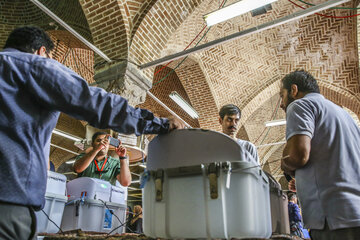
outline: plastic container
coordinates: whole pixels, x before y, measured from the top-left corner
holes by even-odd
[[[66,185],[66,181],[67,179],[65,175],[58,173],[50,171],[48,171],[47,184],[46,192],[65,196]]]
[[[86,199],[82,202],[81,200],[70,202],[65,206],[63,219],[62,220],[61,227],[63,231],[78,229],[81,229],[82,231],[109,232],[114,231],[111,233],[122,233],[125,228],[126,209],[126,205],[90,199]],[[112,209],[113,214],[109,213]],[[113,229],[118,228],[115,230]]]
[[[45,233],[56,233],[59,231],[58,227],[60,227],[63,215],[65,204],[67,201],[67,197],[63,195],[55,194],[48,192],[47,192],[45,196],[46,202],[43,210],[41,211],[35,212],[37,221],[37,232],[40,233],[44,232]],[[53,222],[50,221],[44,213],[45,212]],[[56,225],[53,223],[55,221]]]
[[[205,238],[239,239],[244,238],[269,238],[271,234],[271,222],[268,178],[259,166],[255,164],[250,153],[239,145],[233,139],[222,133],[197,129],[186,129],[182,130],[176,130],[164,135],[159,135],[149,144],[147,164],[147,171],[142,175],[141,184],[145,186],[143,192],[143,229],[145,234],[150,237],[171,239],[178,238],[190,238],[194,239]]]
[[[183,129],[179,130],[175,130],[167,134],[159,135],[150,142],[148,146],[147,169],[152,170],[172,168],[191,166],[202,164],[207,164],[217,162],[227,162],[225,161],[235,162],[239,161],[257,163],[257,159],[254,159],[251,153],[241,146],[232,138],[222,133],[209,130],[197,129]]]
[[[179,238],[223,238],[227,239],[236,238],[269,238],[271,234],[271,223],[268,179],[261,169],[250,163],[233,163],[231,176],[227,174],[227,167],[221,164],[215,176],[211,177],[209,173],[210,166],[198,167],[187,167],[176,169],[164,169],[161,183],[158,177],[160,171],[151,174],[145,186],[143,194],[144,232],[147,236],[155,238],[164,238],[168,239]],[[216,179],[217,198],[213,196],[215,191],[211,187],[211,178]],[[161,190],[162,199],[159,199],[159,185],[162,185]]]
[[[271,214],[272,226],[272,231],[273,233],[284,234],[290,234],[290,228],[288,210],[288,199],[286,194],[282,191],[280,183],[277,182],[275,178],[274,178],[268,173],[266,173],[269,179],[270,193]]]
[[[69,200],[73,200],[78,199],[82,197],[82,195],[86,196],[89,199],[95,199],[99,200],[100,199],[103,201],[108,202],[110,199],[111,189],[112,185],[109,182],[99,179],[87,177],[81,177],[68,182],[66,186],[68,197],[69,195]]]
[[[111,202],[117,203],[120,204],[125,204],[126,206],[127,196],[127,187],[124,187],[120,185],[121,186],[111,186],[110,201]]]

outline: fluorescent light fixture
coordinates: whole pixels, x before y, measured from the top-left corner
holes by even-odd
[[[286,120],[284,119],[280,119],[278,120],[274,120],[265,122],[265,126],[268,127],[283,125],[284,125],[286,124]]]
[[[238,2],[237,2],[222,8],[216,11],[209,13],[204,16],[204,20],[206,21],[207,26],[211,26],[216,24],[230,19],[237,16],[241,15],[245,13],[277,1],[278,0],[243,0]]]
[[[140,180],[135,180],[131,181],[131,184],[136,183],[140,183]]]
[[[146,165],[144,164],[140,164],[137,166],[144,168],[146,168]]]
[[[73,160],[69,160],[64,163],[68,164],[71,164],[75,163],[75,159],[71,159]]]
[[[168,96],[173,100],[187,113],[193,118],[195,119],[199,117],[198,113],[195,110],[192,106],[188,103],[175,91],[174,91]]]
[[[69,139],[75,141],[81,141],[82,139],[78,137],[62,131],[55,128],[56,129],[53,129],[52,133]]]

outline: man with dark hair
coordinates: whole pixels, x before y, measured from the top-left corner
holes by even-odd
[[[248,141],[237,139],[236,136],[237,129],[240,122],[241,112],[239,108],[235,105],[231,104],[227,104],[222,107],[219,112],[219,123],[221,124],[223,133],[235,139],[238,144],[246,150],[245,152],[244,150],[243,160],[254,162],[254,163],[259,164],[259,160],[257,152],[255,145],[254,145]]]
[[[53,49],[54,45],[52,41],[48,35],[42,29],[35,27],[30,27],[26,27],[18,28],[12,31],[7,40],[5,44],[4,49],[11,48],[16,49],[22,52],[39,55],[45,57],[49,57],[49,55]]]
[[[87,82],[71,70],[54,60],[49,59],[53,45],[48,35],[41,29],[34,27],[23,27],[14,30],[9,36],[4,49],[0,54],[0,141],[4,144],[0,145],[1,166],[0,171],[0,211],[2,215],[0,219],[0,239],[29,239],[35,234],[35,221],[33,209],[38,210],[44,207],[47,173],[47,159],[49,155],[51,134],[56,124],[60,111],[78,119],[88,121],[90,125],[101,129],[110,128],[118,132],[129,134],[135,133],[136,135],[166,133],[173,128],[182,128],[183,124],[179,120],[171,119],[156,118],[151,112],[129,106],[127,100],[118,95],[109,93],[100,88],[88,86]]]
[[[108,181],[113,185],[115,185],[117,180],[121,185],[126,187],[131,184],[131,175],[127,161],[126,152],[126,148],[120,144],[115,150],[115,151],[119,157],[119,160],[108,155],[109,147],[109,141],[108,139],[109,135],[105,132],[96,132],[92,137],[92,148],[90,148],[89,152],[78,155],[75,160],[74,167],[74,171],[77,172],[79,177],[89,177],[101,179]]]
[[[340,239],[354,240],[359,239],[360,233],[360,142],[360,129],[348,113],[340,107],[326,99],[319,92],[319,88],[315,79],[308,73],[302,70],[290,73],[283,78],[280,90],[282,101],[281,106],[286,113],[287,124],[286,129],[286,135],[287,143],[284,150],[281,166],[286,173],[294,175],[296,171],[296,189],[301,204],[305,227],[311,229],[310,233],[313,240],[331,239],[335,240]]]

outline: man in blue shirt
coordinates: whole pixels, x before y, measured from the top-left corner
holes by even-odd
[[[34,27],[23,27],[14,30],[8,37],[4,49],[0,54],[0,153],[0,181],[0,239],[29,239],[34,235],[35,223],[33,209],[38,210],[44,207],[47,175],[47,168],[51,134],[61,111],[75,118],[88,121],[92,126],[103,129],[110,128],[120,133],[129,134],[135,133],[136,135],[166,133],[171,129],[182,128],[183,124],[178,120],[157,118],[149,111],[142,109],[136,109],[128,105],[127,100],[117,95],[111,94],[100,88],[89,87],[86,81],[71,70],[56,61],[49,58],[54,45],[48,35],[41,29]]]
[[[313,240],[352,240],[359,239],[360,233],[360,144],[360,129],[348,113],[339,106],[324,98],[319,92],[317,81],[308,73],[304,71],[295,71],[283,77],[280,93],[282,100],[281,107],[285,110],[287,119],[286,134],[287,143],[284,150],[281,166],[286,173],[295,175],[297,192],[302,208],[304,227],[311,229],[310,234]]]

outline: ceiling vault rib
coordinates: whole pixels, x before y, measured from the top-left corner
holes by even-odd
[[[108,62],[109,62],[113,61],[104,53],[99,49],[91,43],[84,38],[76,31],[70,26],[61,19],[44,5],[40,2],[37,0],[29,0],[38,7],[49,16],[62,26],[71,33],[78,39],[82,42],[101,57]]]
[[[203,44],[199,46],[195,47],[170,55],[164,57],[148,63],[142,64],[139,69],[144,69],[149,68],[155,66],[187,56],[194,53],[209,49],[221,44],[237,39],[275,27],[298,19],[302,18],[327,9],[349,1],[351,0],[331,0],[326,2],[294,13],[289,15],[257,26],[252,28],[241,31],[219,39]]]

